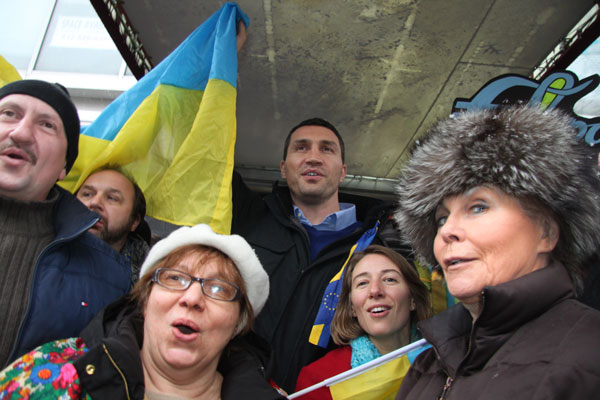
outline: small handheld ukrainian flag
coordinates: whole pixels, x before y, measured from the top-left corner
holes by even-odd
[[[105,166],[118,166],[140,186],[147,200],[147,215],[178,225],[210,224],[217,233],[230,233],[232,209],[231,200],[231,185],[236,128],[237,47],[236,38],[237,23],[242,19],[247,26],[250,20],[235,3],[227,3],[194,31],[182,44],[138,82],[109,105],[94,122],[82,132],[78,159],[68,176],[60,185],[73,193],[95,169]]]
[[[360,374],[347,380],[334,384],[329,387],[331,395],[333,400],[394,400],[403,380],[415,359],[421,352],[431,346],[425,342],[422,346],[409,352],[405,355],[391,360],[377,367]]]
[[[328,386],[332,400],[369,400],[373,399],[382,400],[394,400],[402,382],[411,365],[419,354],[432,346],[425,339],[421,339],[366,363],[326,379],[320,382],[289,395],[288,399],[303,399],[307,394]],[[321,389],[321,393],[315,392],[308,398],[316,398],[323,395]]]
[[[363,250],[370,245],[378,230],[380,222],[378,221],[373,227],[364,232],[357,242],[352,247],[346,260],[341,268],[335,276],[331,279],[324,292],[317,316],[313,325],[309,339],[310,343],[326,348],[328,344],[330,336],[330,326],[338,303],[342,288],[343,277],[347,264],[354,252]]]

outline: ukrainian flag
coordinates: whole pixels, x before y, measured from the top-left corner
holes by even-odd
[[[236,103],[237,59],[236,26],[240,19],[248,26],[250,20],[235,3],[227,3],[200,26],[173,52],[129,90],[112,102],[93,123],[83,130],[80,140],[79,156],[73,168],[61,185],[73,193],[92,171],[103,166],[120,166],[125,173],[133,177],[144,193],[147,201],[147,215],[178,225],[210,224],[216,232],[229,234],[232,214],[231,185],[236,128]]]
[[[394,400],[403,380],[415,358],[425,349],[431,346],[427,344],[422,347],[412,351],[407,354],[389,361],[384,364],[353,377],[347,380],[334,384],[329,387],[333,400],[370,400],[374,399],[381,400]]]
[[[421,352],[431,347],[424,338],[373,360],[367,363],[346,371],[287,396],[291,399],[303,399],[308,394],[317,389],[328,387],[332,400],[394,400],[403,380],[415,359]],[[316,398],[315,392],[307,398]]]
[[[21,77],[15,68],[11,64],[7,62],[5,58],[0,55],[0,88],[7,84],[14,81],[21,80]]]

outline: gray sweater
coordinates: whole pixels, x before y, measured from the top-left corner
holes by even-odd
[[[28,203],[0,197],[0,332],[0,366],[5,366],[17,336],[19,327],[26,311],[35,263],[42,250],[54,239],[55,234],[52,222],[52,211],[58,197],[56,191],[52,191],[50,200]]]

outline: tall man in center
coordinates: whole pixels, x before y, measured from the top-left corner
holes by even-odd
[[[310,343],[309,339],[326,288],[331,280],[340,270],[358,240],[379,221],[380,225],[372,243],[394,248],[407,256],[408,250],[400,247],[399,236],[389,217],[393,210],[393,205],[369,198],[339,193],[339,186],[346,176],[344,143],[336,128],[328,122],[318,117],[301,122],[291,130],[285,142],[280,167],[282,176],[287,182],[287,187],[276,182],[271,193],[264,197],[251,191],[235,172],[233,180],[233,214],[232,233],[240,234],[252,245],[270,278],[270,294],[265,307],[256,320],[255,331],[269,342],[273,352],[268,373],[276,383],[289,393],[293,392],[300,369],[325,354],[327,349]]]

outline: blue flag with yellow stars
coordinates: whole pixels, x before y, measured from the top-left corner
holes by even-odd
[[[324,292],[317,316],[313,325],[309,339],[310,343],[326,348],[328,344],[330,336],[330,327],[338,302],[341,292],[344,273],[349,260],[356,251],[362,251],[370,245],[380,225],[379,220],[371,229],[366,231],[352,247],[346,260],[341,268],[338,272],[330,281]]]

